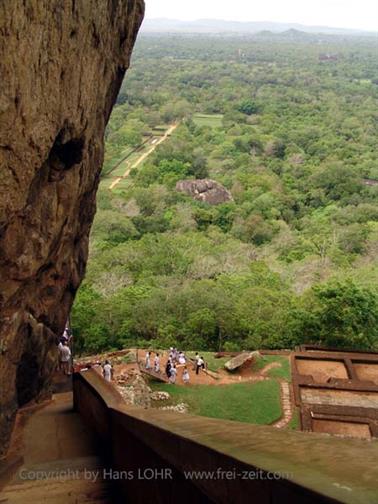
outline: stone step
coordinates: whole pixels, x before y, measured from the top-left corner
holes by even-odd
[[[59,480],[61,479],[51,479],[47,480],[33,481],[24,482],[20,484],[11,484],[7,486],[4,492],[0,494],[0,502],[6,504],[42,503],[53,504],[105,504],[111,502],[110,493],[107,489],[102,480],[95,482],[87,480],[73,479]]]

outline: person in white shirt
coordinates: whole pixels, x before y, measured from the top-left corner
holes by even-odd
[[[198,352],[196,352],[194,360],[193,369],[194,370],[198,369],[197,368],[197,364],[199,357],[200,359]]]
[[[150,352],[147,352],[145,358],[145,367],[146,369],[150,369],[151,367]]]
[[[196,366],[196,373],[198,376],[200,368],[204,369],[205,365],[205,363],[202,357],[200,357],[197,359]]]
[[[171,384],[175,384],[176,380],[177,372],[176,366],[174,363],[170,370],[170,375],[169,380]]]
[[[63,345],[62,341],[59,341],[58,348],[58,370],[60,371],[64,370],[62,368],[61,356],[62,358],[62,351]]]
[[[63,333],[62,337],[65,341],[70,342],[71,338],[68,328],[66,327]]]
[[[182,379],[184,383],[184,384],[188,384],[190,380],[190,377],[187,367],[185,366],[182,377]]]
[[[64,342],[60,348],[59,350],[60,354],[60,367],[64,374],[69,375],[71,374],[70,371],[71,350],[66,342]]]
[[[107,359],[103,367],[103,376],[106,381],[111,382],[112,379],[113,369],[109,361]]]
[[[160,358],[158,353],[157,353],[154,360],[154,370],[156,373],[160,373]]]
[[[185,365],[186,363],[186,358],[184,353],[182,352],[180,352],[179,355],[179,364],[181,365]]]

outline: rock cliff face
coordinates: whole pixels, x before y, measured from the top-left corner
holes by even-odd
[[[0,451],[4,450],[17,407],[44,393],[56,361],[56,337],[61,334],[76,292],[84,274],[88,250],[88,236],[95,211],[95,196],[103,160],[104,130],[121,84],[144,12],[144,0],[3,0],[0,4],[0,296]]]

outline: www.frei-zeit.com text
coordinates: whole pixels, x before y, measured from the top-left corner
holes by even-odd
[[[110,469],[72,470],[69,469],[52,471],[39,471],[23,469],[19,472],[19,479],[32,481],[57,479],[62,480],[73,479],[90,481],[95,482],[99,480],[142,480],[146,481],[151,480],[173,480],[175,476],[173,470],[169,468],[158,469],[154,468],[145,468],[136,470],[119,471]],[[186,480],[270,480],[292,479],[292,473],[272,472],[268,472],[260,470],[246,470],[218,468],[210,471],[182,471],[182,474]]]

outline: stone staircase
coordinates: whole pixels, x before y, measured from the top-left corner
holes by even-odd
[[[103,504],[112,502],[110,482],[104,480],[104,465],[97,452],[98,444],[84,426],[78,414],[73,411],[72,392],[62,392],[54,395],[52,400],[29,416],[23,429],[23,439],[19,455],[19,463],[11,468],[8,474],[0,480],[0,504],[22,504],[26,503],[35,504],[45,503],[50,504]]]
[[[62,460],[58,463],[52,463],[21,467],[0,495],[0,504],[44,503],[53,504],[80,504],[104,504],[112,502],[109,490],[103,480],[103,467],[97,457],[84,457],[82,458]]]

